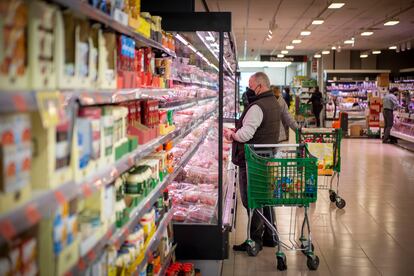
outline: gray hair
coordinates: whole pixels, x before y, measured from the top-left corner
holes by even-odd
[[[268,89],[270,86],[270,82],[269,78],[265,73],[261,72],[257,72],[251,76],[254,77],[256,81],[256,83],[263,85],[261,86],[266,86]]]

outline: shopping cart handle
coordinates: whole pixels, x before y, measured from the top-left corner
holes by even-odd
[[[284,147],[296,147],[303,146],[303,144],[252,144],[250,145],[256,148],[274,148],[281,147],[279,148]]]

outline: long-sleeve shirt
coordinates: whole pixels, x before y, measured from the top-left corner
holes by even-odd
[[[394,110],[399,106],[397,98],[394,94],[390,93],[389,93],[385,95],[383,99],[383,108],[385,109]]]
[[[261,108],[257,105],[252,105],[249,109],[243,119],[243,123],[241,128],[234,134],[233,139],[241,143],[244,143],[252,139],[257,129],[261,124],[263,120],[263,112]]]
[[[278,100],[279,105],[281,109],[281,119],[283,127],[280,127],[279,141],[283,141],[287,139],[286,138],[285,128],[289,127],[293,130],[295,130],[299,128],[298,124],[296,122],[289,112],[288,107],[283,97],[279,97]]]

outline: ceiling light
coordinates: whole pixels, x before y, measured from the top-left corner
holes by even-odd
[[[272,35],[273,34],[272,30],[269,29],[268,31],[270,35],[271,34]]]
[[[373,35],[373,32],[371,31],[364,31],[366,32],[362,32],[361,35],[362,36],[369,36]]]
[[[397,46],[390,46],[389,49],[392,50],[396,50],[397,48]]]
[[[338,2],[339,3],[331,3],[328,7],[328,9],[338,9],[342,8],[345,4],[346,3],[342,3]]]
[[[286,48],[287,49],[289,50],[294,49],[294,46],[292,45],[287,45]]]
[[[405,51],[405,43],[404,43],[403,44],[402,43],[400,47],[401,51]]]
[[[312,21],[312,25],[320,25],[324,23],[324,20],[322,19],[315,19]]]
[[[362,54],[360,54],[360,58],[367,58],[368,56],[368,54],[364,53]]]
[[[372,54],[381,54],[381,51],[379,50],[374,50],[373,49]]]
[[[189,44],[181,35],[177,34],[174,36],[179,40],[185,45],[188,45]]]
[[[311,33],[311,31],[305,30],[300,33],[302,36],[309,36]]]
[[[407,50],[411,50],[411,42],[407,42],[406,44],[406,48]]]
[[[321,55],[320,54],[316,54],[315,53],[314,58],[321,58]]]
[[[277,57],[279,58],[283,58],[285,56],[282,54],[278,54]]]
[[[334,46],[331,47],[332,50],[336,50],[336,47]]]
[[[294,39],[296,40],[292,40],[292,44],[299,44],[303,41],[299,39]]]
[[[392,19],[384,23],[384,26],[393,26],[399,24],[400,21],[397,19]]]
[[[326,55],[330,54],[330,51],[329,50],[326,50],[322,51],[323,56],[324,55]]]
[[[288,54],[290,52],[286,50],[282,50],[281,53],[282,54]]]
[[[354,42],[354,40],[346,40],[345,39],[344,44],[353,44]]]

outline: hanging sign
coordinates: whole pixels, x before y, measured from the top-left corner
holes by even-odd
[[[260,61],[282,62],[306,62],[308,61],[308,57],[305,55],[293,55],[289,56],[279,57],[276,55],[261,55],[260,57]]]

